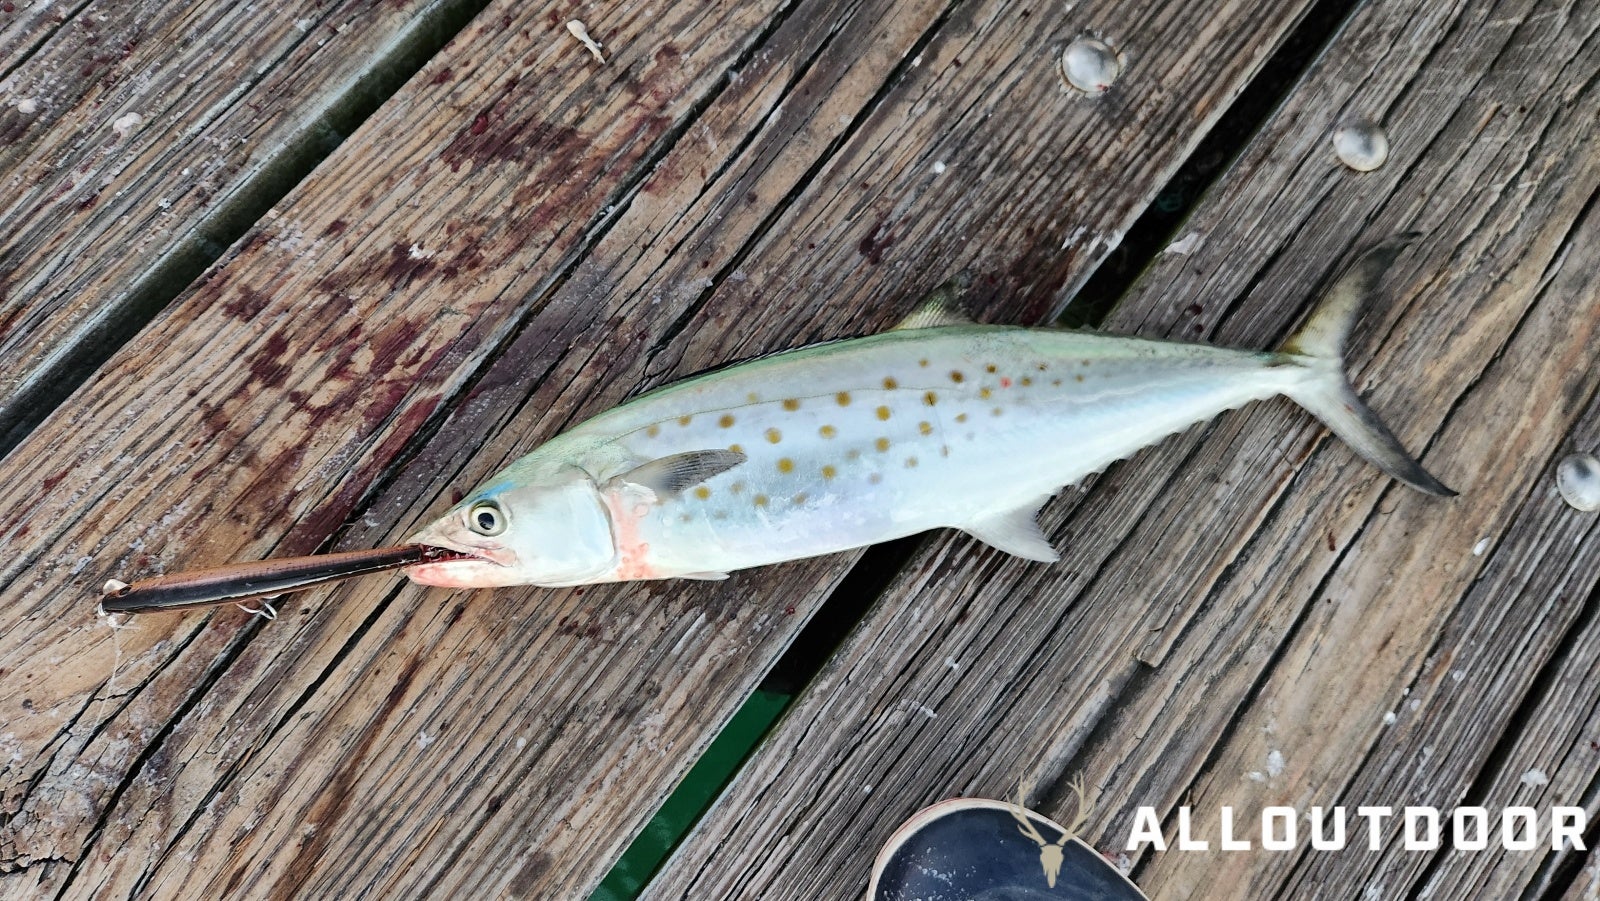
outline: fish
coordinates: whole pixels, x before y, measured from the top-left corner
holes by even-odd
[[[1060,555],[1038,526],[1037,511],[1060,490],[1139,450],[1227,410],[1276,396],[1289,397],[1384,473],[1421,492],[1445,498],[1456,494],[1420,465],[1354,391],[1345,374],[1344,346],[1367,298],[1415,233],[1404,233],[1370,247],[1333,282],[1302,326],[1274,351],[1253,351],[1057,328],[976,324],[961,314],[949,291],[937,292],[890,331],[775,353],[661,387],[595,416],[544,443],[472,491],[406,544],[452,552],[402,570],[415,583],[460,589],[530,584],[550,587],[669,578],[722,580],[734,571],[848,550],[939,528],[955,528],[1001,551],[1032,561],[1056,562]]]

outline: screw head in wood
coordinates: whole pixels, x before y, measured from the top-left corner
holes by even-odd
[[[1062,55],[1061,66],[1063,74],[1069,85],[1087,94],[1093,95],[1103,93],[1116,81],[1122,70],[1122,61],[1118,52],[1100,39],[1088,36],[1080,36],[1068,45]]]
[[[1600,462],[1594,455],[1586,453],[1574,453],[1561,460],[1556,469],[1557,488],[1563,499],[1576,510],[1591,512],[1600,509]]]
[[[1386,163],[1389,153],[1389,143],[1385,129],[1370,120],[1360,119],[1345,124],[1333,132],[1332,143],[1337,157],[1343,164],[1356,171],[1366,172],[1375,170]]]

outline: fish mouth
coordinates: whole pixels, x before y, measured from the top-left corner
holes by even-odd
[[[415,583],[443,587],[485,587],[506,583],[515,561],[514,551],[503,547],[488,548],[474,547],[433,536],[419,536],[411,542],[425,549],[423,560],[404,569],[405,575]]]

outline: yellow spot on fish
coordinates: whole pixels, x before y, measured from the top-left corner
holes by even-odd
[[[876,415],[879,420],[886,421],[891,418],[891,412],[889,407],[885,406],[879,406],[876,410]]]
[[[1003,413],[1003,408],[999,407],[994,407],[991,412],[993,416],[1001,416]]]
[[[927,391],[924,396],[924,402],[931,407],[937,403],[937,394],[933,391]]]
[[[836,401],[841,406],[848,406],[851,402],[851,398],[849,392],[838,392],[836,395]]]
[[[986,387],[981,389],[980,390],[980,397],[984,399],[988,399],[992,393],[991,389]]]
[[[1060,387],[1062,383],[1062,379],[1052,379],[1052,385],[1056,387]]]
[[[964,413],[960,413],[955,417],[955,421],[959,423],[963,423],[967,421],[968,414]]]
[[[831,425],[824,425],[819,428],[819,434],[824,438],[831,439],[837,436],[837,429]]]
[[[743,452],[742,445],[735,443],[730,445],[728,449],[732,452],[738,454],[742,454]]]
[[[853,448],[846,452],[846,458],[850,460],[856,460],[860,458],[862,452],[858,449]]]
[[[723,414],[719,419],[719,425],[724,428],[727,428],[733,426],[735,422],[735,417],[730,414]]]
[[[932,423],[925,421],[921,421],[918,426],[920,434],[925,435],[930,435],[933,430]]]
[[[906,468],[915,468],[918,464],[918,458],[912,455],[905,460],[905,464]]]
[[[924,358],[919,360],[918,363],[919,367],[925,368],[929,366],[929,360]]]
[[[747,395],[747,401],[751,404],[759,403],[759,397],[757,393],[753,392],[749,392]]]
[[[646,432],[647,436],[653,438],[659,436],[660,432],[660,428],[658,424],[653,424],[647,427]]]
[[[886,377],[883,381],[883,387],[888,390],[893,390],[898,387],[898,383],[896,379],[892,377]]]
[[[992,374],[997,372],[997,368],[994,364],[990,364],[985,367],[986,372]]]
[[[692,414],[690,415],[684,415],[679,417],[677,421],[680,426],[688,426],[692,420]]]
[[[837,471],[835,467],[831,465],[824,465],[821,469],[821,473],[824,479],[831,480],[836,477]]]
[[[709,487],[704,485],[700,485],[694,489],[694,496],[703,501],[709,499],[711,495],[711,491]]]
[[[730,487],[730,492],[734,494],[739,494],[743,492],[746,484],[740,481],[738,482],[734,482]]]
[[[960,383],[964,381],[965,377],[961,371],[957,370],[953,370],[950,374],[950,379],[955,383]]]
[[[763,508],[767,506],[769,502],[768,497],[764,494],[756,494],[753,499],[753,505],[756,507]]]
[[[1032,382],[1031,377],[1024,376],[1020,380],[1020,384],[1024,387],[1031,386]]]
[[[1045,362],[1041,362],[1036,365],[1037,370],[1042,372],[1048,370],[1048,366]]]
[[[778,444],[782,439],[782,435],[779,429],[774,428],[770,428],[765,431],[765,436],[769,443]]]
[[[800,407],[800,402],[798,399],[791,398],[783,400],[782,405],[783,409],[790,412],[797,411]]]
[[[1074,375],[1075,381],[1080,383],[1085,381],[1085,376],[1081,373]]]
[[[882,473],[873,472],[868,477],[868,482],[871,484],[879,484],[882,480]]]
[[[794,505],[802,505],[807,501],[808,497],[807,493],[802,492],[794,495],[791,500]]]
[[[782,473],[788,474],[794,470],[794,463],[792,458],[780,458],[777,462],[777,469]]]
[[[891,444],[890,440],[886,437],[881,437],[875,440],[874,446],[878,452],[885,452],[890,448]]]

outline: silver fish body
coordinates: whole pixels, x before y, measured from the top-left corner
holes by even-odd
[[[584,422],[519,460],[411,541],[475,555],[407,569],[415,581],[448,586],[553,585],[674,577],[719,578],[734,570],[839,551],[940,527],[958,528],[1010,553],[1045,562],[1058,557],[1033,518],[1039,506],[1063,487],[1162,438],[1228,409],[1282,393],[1308,408],[1377,465],[1425,492],[1450,493],[1416,464],[1348,388],[1338,358],[1357,303],[1404,244],[1396,239],[1375,249],[1340,280],[1306,326],[1278,352],[1257,352],[1063,330],[955,324],[937,307],[892,332],[775,354],[658,389]]]

